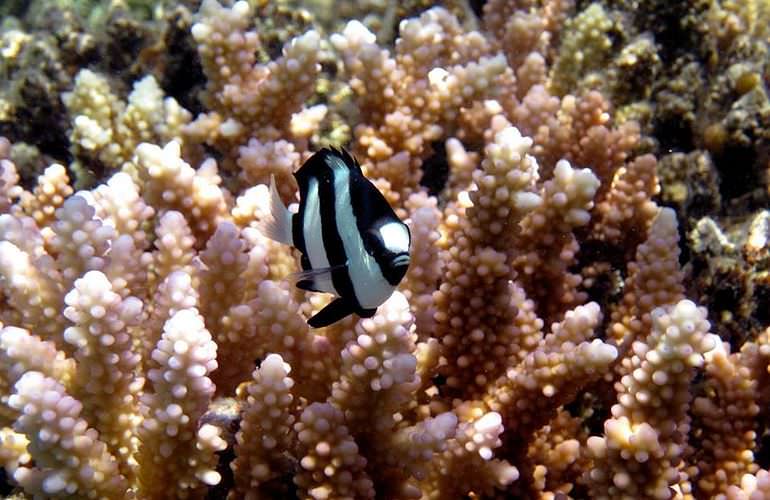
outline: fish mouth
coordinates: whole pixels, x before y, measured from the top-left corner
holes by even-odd
[[[393,267],[408,267],[409,265],[410,259],[408,255],[400,255],[393,259],[392,264]]]

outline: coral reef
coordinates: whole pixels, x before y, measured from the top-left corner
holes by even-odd
[[[365,2],[333,12],[326,3],[204,1],[101,4],[83,21],[65,4],[35,20],[36,3],[2,24],[0,55],[0,169],[0,456],[2,492],[24,498],[389,498],[707,498],[754,499],[770,494],[768,447],[770,388],[770,253],[767,26],[770,10],[767,0],[685,2],[532,0],[472,2]],[[293,173],[318,146],[330,143],[348,147],[412,231],[412,264],[401,286],[371,319],[351,317],[316,331],[305,323],[329,298],[292,287],[297,256],[257,230],[270,207],[269,180],[275,178],[285,203],[297,200]]]

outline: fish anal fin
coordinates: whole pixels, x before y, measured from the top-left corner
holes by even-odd
[[[338,321],[355,312],[355,307],[351,305],[348,301],[340,297],[336,299],[326,306],[323,309],[308,320],[308,325],[313,328],[319,328],[328,326]]]
[[[377,311],[377,307],[372,309],[359,309],[356,313],[359,317],[364,318],[369,318],[375,315]]]
[[[296,287],[302,290],[314,292],[321,292],[324,290],[320,290],[315,287],[314,281],[310,280],[300,280],[296,282]]]

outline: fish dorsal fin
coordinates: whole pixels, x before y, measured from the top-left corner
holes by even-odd
[[[288,210],[281,199],[277,189],[274,176],[271,174],[270,191],[270,214],[257,221],[257,228],[263,235],[273,240],[289,245],[293,246],[292,227],[292,218],[293,214]]]
[[[332,275],[334,271],[345,269],[347,265],[337,265],[337,266],[315,269],[311,269],[291,274],[292,280],[298,288],[309,291],[332,293],[337,293],[334,287]]]
[[[308,325],[314,328],[321,328],[332,324],[355,312],[355,308],[348,300],[341,298],[337,298],[308,320]]]
[[[343,148],[326,147],[321,149],[311,156],[294,175],[300,183],[306,182],[308,178],[313,177],[320,178],[328,169],[333,167],[335,161],[340,162],[350,169],[361,174],[361,167],[357,160],[346,150]]]
[[[339,149],[331,148],[338,156],[342,158],[346,165],[347,165],[353,170],[357,171],[358,173],[362,173],[360,164],[345,148],[341,147]]]
[[[294,173],[295,177],[300,184],[300,186],[307,183],[310,178],[321,178],[328,168],[327,159],[327,155],[332,154],[330,149],[324,148],[313,154],[310,158],[306,160],[300,168]]]

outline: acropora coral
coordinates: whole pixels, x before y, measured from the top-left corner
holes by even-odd
[[[370,2],[385,17],[315,22],[311,11],[290,12],[283,3],[203,0],[192,14],[185,5],[159,5],[145,25],[115,1],[109,19],[110,45],[100,45],[76,19],[55,35],[4,28],[0,53],[8,87],[0,95],[0,193],[0,464],[4,473],[3,492],[22,498],[168,499],[172,498],[431,499],[479,498],[770,499],[766,436],[770,426],[770,316],[757,305],[755,292],[767,284],[770,215],[761,207],[767,188],[744,205],[734,232],[719,226],[737,194],[723,188],[726,156],[740,138],[753,163],[770,170],[764,129],[768,66],[757,56],[767,45],[768,2],[705,1],[670,11],[660,2],[575,2],[568,0],[488,0],[477,16],[474,3],[451,2],[451,10],[414,1],[399,7]],[[327,143],[348,148],[412,232],[411,266],[403,282],[372,318],[350,317],[322,329],[310,329],[306,320],[328,303],[328,296],[300,291],[292,283],[299,256],[259,233],[260,221],[269,214],[271,177],[285,203],[296,202],[295,170],[315,151]],[[710,114],[714,127],[698,128],[697,93],[684,78],[696,70],[690,48],[697,45],[709,68],[731,66],[726,77],[739,97],[726,117]],[[662,137],[673,117],[689,114],[688,137],[706,150],[665,150],[683,137]],[[733,311],[725,309],[721,275],[739,276],[747,284]],[[722,29],[706,42],[692,20],[705,18]],[[689,32],[687,47],[670,51],[671,32]],[[704,108],[732,101],[735,93],[714,91]],[[655,26],[656,16],[681,15],[678,28]],[[725,46],[740,63],[715,60]],[[131,47],[103,58],[93,57],[121,44]],[[676,70],[683,79],[662,84],[660,77]],[[51,129],[45,131],[42,109],[51,113]],[[31,61],[48,61],[44,77]],[[25,95],[23,81],[38,82]]]

